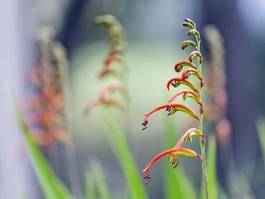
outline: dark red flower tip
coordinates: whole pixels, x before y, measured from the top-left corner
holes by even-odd
[[[142,124],[143,128],[141,129],[144,130],[147,128],[148,120],[145,120]]]
[[[150,181],[150,176],[147,172],[147,174],[144,174],[144,180],[145,184],[148,184]]]
[[[167,103],[166,105],[162,105],[155,108],[148,112],[144,114],[144,120],[142,124],[143,125],[143,129],[144,131],[147,127],[148,122],[148,118],[154,113],[161,110],[169,108],[168,107]]]
[[[173,167],[174,170],[179,164],[179,160],[175,158],[175,159],[171,161],[171,163]]]

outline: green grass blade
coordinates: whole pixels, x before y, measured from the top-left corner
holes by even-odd
[[[86,175],[85,184],[85,198],[88,199],[96,199],[96,189],[93,173],[90,173]]]
[[[229,199],[227,195],[223,189],[219,186],[218,189],[219,194],[218,192],[219,196],[220,194],[220,199]]]
[[[17,121],[23,133],[23,136],[25,140],[31,159],[33,166],[34,169],[42,189],[47,199],[68,199],[73,198],[68,190],[59,180],[51,169],[47,161],[46,160],[37,144],[35,143],[31,133],[27,125],[24,120],[22,113],[19,108],[17,104],[15,104],[15,110],[17,118]]]
[[[96,183],[97,191],[98,189],[99,198],[102,199],[111,199],[111,197],[106,181],[105,176],[104,176],[102,168],[99,162],[95,161],[91,164],[91,165],[93,176],[94,174],[94,179]]]
[[[208,177],[209,195],[211,199],[217,199],[218,195],[218,185],[216,163],[216,140],[215,136],[210,136],[208,140],[208,150],[207,161]]]
[[[164,168],[165,176],[164,185],[165,195],[165,199],[173,199],[177,198],[184,199],[184,198],[191,199],[195,199],[196,194],[192,184],[190,182],[184,171],[180,166],[175,169],[172,169],[168,163],[169,162],[167,162]],[[166,147],[171,147],[175,145],[176,139],[176,131],[175,120],[171,119],[172,118],[167,118],[165,122],[166,136]]]
[[[264,165],[265,163],[265,119],[260,119],[262,120],[259,120],[257,124],[257,128],[258,132],[259,140],[261,146],[263,157]]]
[[[127,142],[125,136],[120,128],[114,119],[110,115],[105,112],[104,115],[104,119],[107,125],[106,133],[111,144],[113,150],[116,155],[117,158],[125,176],[127,180],[132,197],[132,198],[137,199],[146,199],[148,198],[143,186],[142,181],[138,173],[138,170]]]

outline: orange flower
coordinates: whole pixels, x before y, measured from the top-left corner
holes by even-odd
[[[145,115],[143,123],[142,122],[143,130],[145,130],[147,128],[148,120],[151,115],[156,112],[165,109],[168,113],[168,115],[172,115],[179,111],[184,112],[187,114],[191,116],[195,119],[199,120],[199,118],[195,112],[191,109],[184,105],[175,103],[176,104],[168,104],[159,106],[144,114]]]
[[[167,83],[167,90],[170,90],[170,86],[174,86],[172,87],[176,88],[182,84],[190,88],[195,92],[198,93],[198,89],[189,81],[188,80],[177,77],[170,79]]]
[[[179,155],[184,155],[190,157],[197,157],[201,160],[202,160],[202,156],[196,152],[190,149],[181,146],[186,141],[192,141],[192,136],[196,136],[200,138],[200,139],[204,139],[202,132],[198,129],[194,128],[192,128],[185,132],[185,133],[179,140],[174,147],[161,152],[156,155],[148,164],[142,171],[144,173],[144,177],[146,184],[150,179],[150,177],[149,172],[153,165],[164,156],[169,155],[169,162],[173,165],[174,169],[179,163],[177,157]]]

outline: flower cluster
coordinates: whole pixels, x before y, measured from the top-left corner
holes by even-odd
[[[109,15],[100,16],[96,17],[96,23],[103,25],[107,30],[108,39],[110,48],[108,53],[106,57],[103,62],[103,65],[99,73],[98,78],[101,79],[105,79],[110,76],[112,76],[116,79],[105,84],[99,92],[97,96],[94,100],[88,102],[84,110],[85,113],[89,112],[93,108],[99,105],[104,105],[119,108],[117,109],[124,110],[125,108],[125,101],[127,97],[127,89],[125,85],[125,79],[126,69],[124,59],[124,55],[126,51],[126,42],[123,29],[121,25],[117,19],[113,16]]]
[[[37,44],[38,48],[38,57],[36,66],[30,72],[26,80],[30,95],[27,98],[25,105],[27,116],[26,120],[30,127],[36,142],[41,145],[48,146],[55,142],[56,140],[66,142],[70,141],[67,133],[66,110],[65,88],[64,84],[66,75],[65,76],[67,62],[64,49],[61,45],[53,40],[52,32],[49,28],[45,27],[40,33]]]
[[[208,105],[205,111],[205,115],[208,120],[212,122],[212,126],[213,130],[217,137],[219,142],[222,144],[228,144],[231,131],[231,126],[229,121],[226,116],[227,106],[228,97],[226,89],[226,82],[224,54],[224,47],[223,40],[222,36],[217,27],[211,25],[205,26],[205,37],[208,45],[208,64],[206,72],[206,80],[205,84],[207,92],[207,97]]]
[[[183,112],[189,115],[193,118],[201,122],[202,122],[203,118],[203,107],[201,97],[201,89],[203,86],[203,81],[201,68],[203,63],[202,55],[200,49],[200,42],[201,44],[200,34],[196,28],[196,24],[190,19],[186,18],[184,21],[183,26],[188,28],[187,36],[192,36],[196,39],[192,40],[186,40],[182,42],[180,46],[183,50],[190,46],[194,50],[189,54],[188,59],[179,62],[175,64],[174,69],[180,76],[172,78],[168,81],[166,86],[168,91],[172,88],[177,88],[181,85],[183,85],[187,88],[179,91],[170,98],[168,100],[166,104],[157,107],[146,113],[142,124],[143,130],[146,129],[149,121],[149,117],[154,113],[161,110],[166,110],[168,113],[168,115],[172,115],[178,112]],[[152,159],[147,166],[143,170],[144,178],[147,183],[150,179],[149,172],[152,166],[160,159],[164,156],[168,155],[170,163],[173,164],[174,168],[178,165],[177,155],[185,155],[191,157],[198,157],[201,161],[204,157],[193,150],[183,147],[182,144],[186,141],[191,141],[192,136],[196,136],[200,138],[201,143],[204,144],[204,139],[201,124],[199,128],[192,128],[186,131],[181,137],[174,147],[161,152]],[[191,108],[184,104],[173,102],[181,95],[184,101],[189,98],[191,99],[198,105],[199,109],[198,113]],[[194,81],[190,80],[192,75],[194,77]]]

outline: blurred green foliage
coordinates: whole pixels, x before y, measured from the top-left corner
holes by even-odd
[[[18,106],[18,105],[15,104],[15,110],[17,118],[17,121],[22,131],[25,142],[27,146],[29,155],[30,155],[33,166],[34,169],[42,189],[44,193],[46,198],[51,199],[69,199],[73,198],[73,197],[69,191],[60,181],[55,175],[44,156],[39,147],[34,141],[32,134],[29,129]]]

